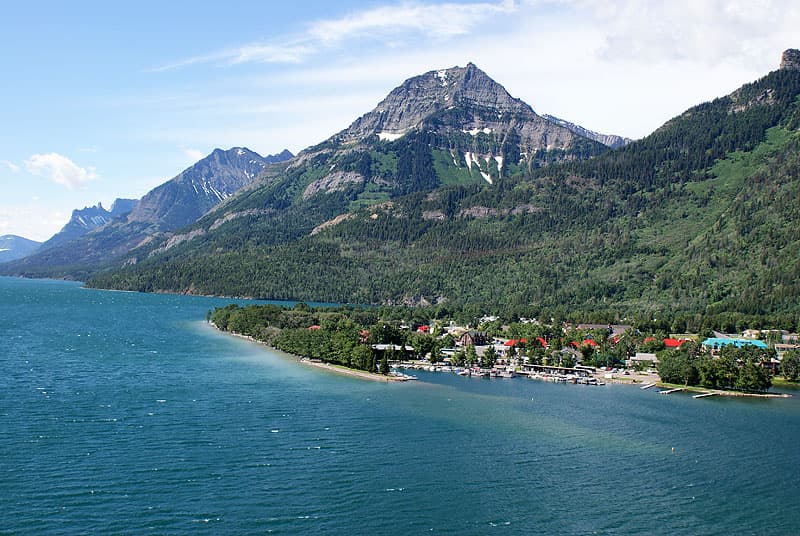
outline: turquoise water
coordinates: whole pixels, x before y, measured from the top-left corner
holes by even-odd
[[[307,367],[252,343],[216,333],[204,323],[205,311],[228,300],[85,290],[73,283],[0,278],[0,518],[0,534],[522,534],[796,534],[800,529],[800,399],[778,400],[693,399],[682,395],[661,396],[632,387],[555,385],[524,379],[482,380],[422,372],[419,382],[392,385],[364,381]]]

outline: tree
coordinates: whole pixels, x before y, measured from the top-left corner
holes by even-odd
[[[469,345],[466,350],[465,359],[466,364],[470,366],[474,365],[478,362],[478,358],[477,353],[473,345]]]
[[[485,350],[481,360],[481,366],[484,368],[491,368],[495,365],[497,357],[496,351],[493,346],[489,346]]]
[[[661,380],[667,383],[671,383],[689,385],[696,385],[698,380],[698,370],[694,359],[687,352],[677,351],[675,352],[667,353],[660,358],[657,368]]]
[[[380,366],[379,370],[380,374],[384,375],[388,375],[388,374],[390,370],[389,363],[386,355],[385,353],[380,362]]]
[[[797,382],[800,378],[800,350],[795,349],[785,353],[781,361],[781,372],[784,378],[788,381]]]

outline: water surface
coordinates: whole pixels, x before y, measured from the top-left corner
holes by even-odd
[[[800,408],[797,397],[789,400],[694,399],[680,395],[662,396],[633,387],[554,385],[525,379],[483,380],[421,372],[419,382],[388,384],[368,382],[307,367],[258,345],[214,332],[204,321],[206,310],[230,300],[87,290],[74,283],[0,278],[0,509],[1,534],[476,534],[794,534],[800,526],[799,492]]]

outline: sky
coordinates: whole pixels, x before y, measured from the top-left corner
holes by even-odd
[[[434,70],[473,63],[540,114],[551,114],[599,132],[641,138],[693,105],[721,96],[776,69],[785,48],[800,48],[800,4],[795,0],[449,0],[414,0],[395,2],[367,0],[268,2],[260,0],[194,1],[30,1],[0,3],[0,235],[13,234],[45,241],[68,221],[72,210],[101,203],[108,209],[115,198],[138,198],[217,148],[247,147],[266,156],[287,148],[294,153],[328,138],[371,109],[406,78]]]

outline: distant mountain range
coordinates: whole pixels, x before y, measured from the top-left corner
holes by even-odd
[[[68,223],[55,235],[42,244],[41,250],[49,249],[69,242],[105,225],[115,219],[124,217],[131,212],[139,200],[127,199],[116,199],[112,205],[111,210],[106,210],[100,202],[95,206],[74,210]]]
[[[18,236],[14,235],[4,235],[0,237],[0,263],[9,262],[27,256],[35,251],[40,247],[41,243]]]
[[[235,147],[226,151],[215,149],[212,153],[167,182],[150,191],[140,200],[117,199],[109,212],[101,204],[74,211],[70,220],[61,231],[48,240],[34,253],[3,267],[3,272],[32,276],[65,277],[83,278],[94,271],[103,267],[138,246],[190,223],[243,187],[250,184],[270,165],[282,162],[294,156],[288,151],[264,157],[246,148]]]

